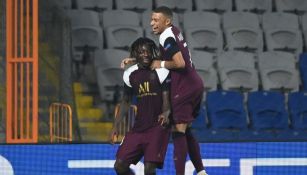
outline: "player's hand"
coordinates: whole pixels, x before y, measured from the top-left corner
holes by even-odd
[[[108,140],[110,143],[111,144],[113,145],[117,140],[118,136],[118,132],[116,128],[113,128],[109,135],[109,139]]]
[[[128,65],[135,64],[136,63],[136,59],[134,58],[124,58],[121,62],[120,67],[123,69],[127,67]]]
[[[163,113],[158,116],[158,121],[162,127],[163,125],[164,127],[168,125],[170,121],[169,122],[169,118],[168,115],[167,115]]]
[[[151,64],[151,69],[153,70],[159,68],[161,68],[161,61],[159,60],[153,60],[153,62]]]

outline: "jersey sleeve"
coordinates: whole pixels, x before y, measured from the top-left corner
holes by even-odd
[[[136,65],[134,65],[128,68],[128,69],[124,71],[123,78],[124,84],[130,87],[132,87],[131,83],[130,82],[130,76],[132,72],[138,69],[138,66]]]
[[[174,38],[170,37],[165,40],[163,48],[164,48],[165,52],[165,57],[166,59],[170,59],[171,60],[174,54],[175,54],[180,51],[178,46]]]
[[[171,60],[173,55],[179,51],[180,51],[179,47],[176,41],[176,38],[172,30],[172,27],[169,27],[160,35],[159,40],[160,46],[162,46],[165,53],[165,57],[164,58],[168,59],[166,60]]]

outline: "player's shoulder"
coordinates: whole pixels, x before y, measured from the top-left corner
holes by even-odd
[[[173,38],[176,39],[174,33],[172,29],[173,27],[173,26],[166,29],[162,32],[160,36],[159,41],[162,46],[164,46],[165,41],[169,38]]]
[[[135,71],[138,70],[138,66],[139,65],[135,64],[131,66],[124,71],[124,75],[126,72],[126,74],[130,74]]]
[[[133,65],[124,71],[123,78],[124,81],[126,85],[129,85],[127,86],[131,87],[130,80],[130,76],[134,71],[138,70],[138,65],[136,64],[134,65]]]

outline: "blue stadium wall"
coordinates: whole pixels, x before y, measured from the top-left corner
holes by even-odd
[[[113,165],[115,161],[114,158],[118,145],[113,146],[108,144],[52,144],[48,145],[0,145],[0,174],[9,175],[102,175],[114,175]],[[205,143],[201,144],[201,149],[203,160],[206,166],[207,172],[211,175],[297,175],[307,175],[307,143],[303,142],[261,142],[257,143],[253,142],[249,143],[244,143]],[[174,175],[174,171],[172,157],[173,145],[169,144],[165,165],[163,170],[158,171],[157,175]],[[196,174],[190,160],[186,161],[186,175]],[[135,170],[137,175],[143,175],[143,170],[144,166],[142,162],[130,168]]]

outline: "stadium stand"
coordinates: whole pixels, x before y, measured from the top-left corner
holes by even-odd
[[[96,72],[99,90],[99,95],[100,93],[101,100],[105,100],[112,101],[114,97],[115,91],[121,89],[121,88],[123,84],[122,73],[123,75],[123,70],[119,66],[122,59],[127,57],[129,56],[129,52],[123,50],[111,49],[107,49],[103,50],[100,50],[95,53],[95,59],[94,63]]]
[[[294,92],[289,94],[288,99],[288,104],[287,102],[291,126],[290,124],[290,129],[286,129],[281,131],[277,134],[277,138],[284,140],[290,141],[293,140],[302,140],[307,139],[307,96],[306,92],[301,91],[299,92]]]
[[[225,52],[218,56],[217,61],[218,71],[220,78],[220,82],[223,89],[224,90],[231,90],[250,91],[250,90],[254,91],[258,90],[258,86],[259,82],[258,77],[258,73],[255,67],[255,65],[254,54],[245,52],[237,51],[227,51],[229,52]]]
[[[39,6],[40,11],[46,12],[50,13],[52,18],[39,18],[39,26],[41,37],[39,37],[40,46],[38,46],[39,50],[39,92],[39,142],[50,142],[50,137],[48,129],[50,125],[49,120],[49,113],[48,109],[52,103],[56,102],[69,104],[73,110],[73,141],[80,141],[80,138],[77,114],[75,110],[72,85],[73,80],[72,71],[72,67],[73,59],[72,55],[73,51],[72,42],[72,28],[71,26],[72,22],[67,13],[70,9],[54,9],[53,6],[54,1],[40,1]],[[75,1],[72,1],[72,6],[75,7]],[[39,13],[40,15],[45,13]]]
[[[135,38],[142,37],[144,34],[143,29],[140,25],[140,20],[139,16],[136,12],[123,10],[107,10],[109,11],[104,11],[102,17],[102,25],[105,32],[106,38],[106,44],[107,48],[112,49],[110,48],[123,49],[128,50],[128,49],[130,45],[135,39]]]
[[[283,94],[279,92],[265,91],[258,91],[256,92],[252,92],[248,94],[248,103],[247,103],[249,115],[251,120],[252,128],[256,129],[257,130],[270,130],[287,129],[288,127],[288,114],[285,107],[285,99]]]
[[[300,15],[301,14],[305,13],[307,10],[307,2],[303,0],[275,0],[276,6],[276,10],[280,12],[288,12]]]
[[[124,25],[139,26],[141,22],[140,21],[139,14],[135,12],[126,10],[107,10],[102,13],[102,26],[105,28],[112,26],[119,25]]]
[[[145,35],[144,33],[145,37],[152,39],[158,46],[159,44],[159,37],[152,32],[152,28],[150,27],[148,27],[144,29]]]
[[[68,16],[71,20],[71,24],[72,30],[71,29],[73,57],[76,61],[80,61],[82,59],[81,56],[84,52],[84,48],[87,47],[92,51],[93,51],[97,49],[102,49],[104,44],[103,32],[100,26],[99,15],[97,12],[86,10],[67,10],[66,12]]]
[[[221,52],[223,49],[223,33],[222,33],[220,25],[221,25],[221,21],[219,15],[215,13],[209,12],[198,11],[194,11],[192,12],[185,12],[183,15],[183,26],[185,37],[190,49],[198,50],[202,50],[213,53],[217,54]]]
[[[301,17],[301,28],[304,38],[304,43],[305,47],[304,48],[306,52],[307,50],[307,13],[305,14]]]
[[[228,50],[239,50],[248,52],[252,52],[254,53],[263,51],[263,39],[262,32],[259,25],[260,24],[257,15],[253,13],[245,12],[228,12],[223,14],[223,28],[225,35],[226,40],[226,44],[225,49]]]
[[[221,129],[243,129],[247,127],[247,118],[246,113],[243,106],[243,96],[241,93],[233,91],[214,91],[212,92],[208,92],[207,95],[207,108],[209,121],[212,128]]]
[[[55,3],[57,7],[65,9],[71,9],[72,7],[72,0],[62,0],[60,1],[54,1],[54,3]]]
[[[82,141],[103,141],[107,140],[108,136],[108,132],[110,131],[112,127],[112,123],[108,122],[104,122],[106,116],[103,110],[99,108],[94,106],[94,100],[93,96],[87,95],[86,94],[86,85],[85,85],[81,83],[74,83],[73,87],[74,91],[75,101],[77,110],[77,114],[82,138]],[[103,128],[105,129],[100,129]]]
[[[307,52],[303,53],[300,55],[299,66],[300,72],[302,83],[303,88],[301,88],[305,91],[307,91],[307,53],[305,53]]]
[[[48,43],[40,43],[39,58],[40,58],[39,65],[40,69],[39,70],[39,114],[40,118],[39,127],[39,142],[49,142],[49,106],[52,102],[59,101],[59,97],[58,95],[60,91],[60,77],[59,79],[60,71],[60,59],[54,52],[51,47]]]
[[[195,0],[195,4],[196,10],[205,11],[209,11],[221,14],[222,13],[232,11],[233,5],[232,0]]]
[[[286,129],[285,130],[281,130],[277,133],[276,134],[274,139],[278,141],[285,141],[289,142],[294,141],[305,141],[307,138],[307,132],[303,130]]]
[[[267,45],[267,50],[272,51],[284,51],[293,53],[298,57],[300,53],[301,53],[303,49],[303,45],[302,34],[299,28],[299,25],[298,16],[294,14],[278,12],[274,12],[276,13],[267,13],[263,14],[262,19],[262,24],[265,37],[266,47]]]
[[[305,92],[295,92],[289,94],[288,107],[289,105],[289,111],[291,119],[292,127],[295,129],[303,130],[307,130],[307,93]]]
[[[198,51],[192,50],[191,53],[192,60],[195,67],[198,73],[202,79],[204,83],[204,86],[207,91],[212,91],[217,90],[218,78],[217,73],[214,67],[214,62],[213,55],[210,53],[202,51]]]
[[[94,99],[92,96],[86,95],[85,94],[86,91],[83,84],[79,82],[80,83],[75,82],[73,85],[75,98],[76,106],[77,107],[78,119],[79,122],[96,122],[100,121],[103,116],[103,111],[97,108],[93,108]]]
[[[233,91],[213,91],[207,93],[206,102],[207,106],[209,129],[203,131],[202,139],[213,141],[218,140],[222,140],[226,141],[237,140],[239,135],[247,129],[247,125],[248,121],[246,113],[244,109],[243,99],[243,95],[241,93]]]
[[[77,0],[78,8],[81,9],[93,10],[99,12],[101,12],[105,10],[112,10],[113,6],[113,0],[102,0],[104,1],[98,0]]]
[[[115,0],[115,2],[117,9],[126,10],[132,10],[136,12],[142,12],[146,10],[151,10],[153,6],[153,0],[145,0],[147,1],[141,0]]]
[[[235,140],[238,141],[270,141],[277,140],[276,137],[276,133],[271,131],[272,130],[261,130],[250,128],[246,129],[248,130],[243,130],[236,135]]]
[[[235,2],[236,10],[239,11],[250,12],[258,14],[262,14],[266,12],[271,12],[272,10],[272,0],[235,0]]]
[[[182,13],[186,11],[192,11],[193,7],[193,5],[192,1],[180,0],[166,0],[168,1],[162,0],[156,0],[155,3],[156,3],[156,7],[162,6],[166,6],[170,8],[174,11],[178,13]]]
[[[262,52],[264,53],[260,53],[258,59],[260,75],[262,86],[264,90],[272,90],[293,91],[298,91],[299,89],[299,78],[298,71],[296,68],[295,60],[295,56],[293,54],[285,52]]]
[[[201,142],[207,142],[222,141],[220,140],[227,141],[233,141],[237,139],[237,135],[241,132],[237,129],[232,128],[230,129],[222,129],[211,127],[207,114],[206,103],[206,101],[203,101],[203,104],[202,104],[198,115],[192,124],[192,131],[197,140]],[[206,99],[205,96],[206,96],[204,93],[204,99]]]

